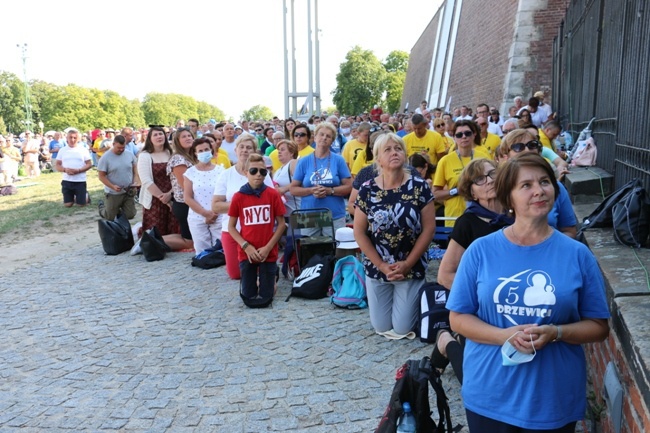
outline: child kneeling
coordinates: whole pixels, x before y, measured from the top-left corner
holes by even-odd
[[[285,207],[278,192],[273,188],[269,188],[264,184],[264,180],[268,173],[263,157],[258,154],[251,154],[245,165],[246,174],[248,181],[233,197],[228,211],[229,219],[228,231],[230,235],[240,246],[238,250],[238,257],[241,274],[241,289],[240,294],[245,304],[252,308],[263,308],[270,305],[274,296],[278,253],[278,242],[284,232],[286,224],[284,219]]]

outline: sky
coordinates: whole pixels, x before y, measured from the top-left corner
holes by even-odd
[[[283,0],[212,0],[168,1],[121,0],[80,2],[76,0],[25,0],[4,5],[5,18],[0,29],[0,70],[11,72],[23,78],[22,50],[16,45],[27,44],[26,77],[59,85],[74,84],[85,87],[114,91],[130,99],[141,99],[150,92],[183,94],[218,107],[230,117],[238,120],[243,111],[259,104],[267,106],[279,117],[284,117]],[[336,85],[336,76],[347,52],[356,45],[371,50],[381,61],[393,50],[410,51],[439,8],[443,0],[318,0],[321,104],[322,109],[333,105],[331,93]],[[295,0],[296,22],[296,51],[298,91],[307,91],[307,0]]]

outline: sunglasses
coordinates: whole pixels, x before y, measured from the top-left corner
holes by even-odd
[[[478,186],[480,186],[486,184],[488,179],[489,178],[493,180],[496,178],[496,170],[494,169],[490,171],[485,175],[480,176],[473,180],[473,183]]]
[[[540,143],[536,140],[532,140],[524,144],[525,143],[515,143],[511,145],[511,150],[517,153],[522,152],[526,147],[530,150],[537,150],[541,147]]]
[[[473,131],[464,131],[462,132],[458,132],[454,135],[456,138],[469,137],[475,134],[474,133]]]
[[[294,137],[307,137],[308,134],[303,132],[297,132],[299,133],[294,133]]]
[[[257,175],[258,173],[259,172],[261,176],[265,177],[268,173],[268,170],[264,168],[251,167],[253,168],[249,168],[248,172],[252,175]]]
[[[264,130],[262,129],[257,129],[254,131],[258,132],[262,132]]]

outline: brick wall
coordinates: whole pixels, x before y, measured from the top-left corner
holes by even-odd
[[[560,24],[564,17],[566,12],[567,0],[548,0],[547,7],[534,12],[534,23],[538,28],[538,40],[531,41],[529,51],[531,62],[531,67],[525,74],[524,85],[525,89],[529,90],[529,94],[526,94],[524,99],[531,97],[536,91],[541,90],[546,92],[547,96],[545,101],[551,103],[551,94],[553,59],[552,55],[553,43],[554,38],[558,35]]]
[[[440,8],[426,28],[412,49],[409,58],[409,63],[407,73],[407,77],[404,88],[400,110],[402,113],[407,102],[409,103],[409,111],[414,111],[426,97],[427,88],[433,53],[436,41],[436,37],[440,12]]]
[[[499,106],[504,96],[504,81],[508,65],[508,55],[513,39],[515,18],[519,0],[503,0],[496,2],[487,2],[476,0],[464,0],[459,23],[447,97],[452,97],[452,106],[467,105],[475,110],[478,103],[484,102],[490,105]]]

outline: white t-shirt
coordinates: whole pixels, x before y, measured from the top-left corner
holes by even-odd
[[[214,196],[225,196],[227,202],[231,202],[235,193],[239,191],[242,186],[248,182],[247,177],[239,174],[234,165],[224,171],[219,177],[214,191]],[[222,225],[222,232],[228,232],[228,225],[229,217],[224,217]],[[269,187],[274,188],[273,182],[269,174],[265,178],[264,183]],[[238,231],[240,226],[238,221],[237,226]]]
[[[230,160],[233,165],[238,161],[238,159],[235,152],[235,140],[231,143],[229,143],[225,140],[223,140],[221,145],[220,148],[225,150],[228,152],[228,156]]]
[[[63,168],[81,169],[85,166],[87,161],[91,159],[88,149],[78,144],[74,147],[66,146],[60,149],[57,156],[57,160],[61,162]],[[87,178],[86,172],[79,173],[75,175],[70,175],[64,172],[63,175],[63,180],[74,182],[85,182]]]

